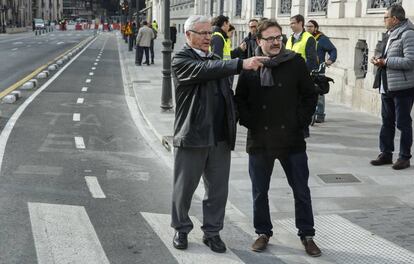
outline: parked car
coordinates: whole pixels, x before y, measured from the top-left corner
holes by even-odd
[[[45,23],[43,19],[37,18],[36,19],[35,17],[34,22],[35,29],[46,29]]]

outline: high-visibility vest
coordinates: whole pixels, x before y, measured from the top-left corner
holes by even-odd
[[[157,32],[158,30],[158,26],[157,22],[153,22],[152,24],[153,30],[154,28]]]
[[[128,35],[132,35],[132,30],[131,25],[128,24],[125,29],[125,33],[123,34]]]
[[[223,35],[219,32],[215,32],[211,35],[213,36],[216,35],[221,37],[223,41],[224,44],[223,49],[223,60],[230,60],[231,58],[231,40],[229,38],[226,40]],[[211,46],[209,47],[210,51],[211,51]]]
[[[289,38],[286,45],[286,49],[292,50],[293,51],[301,55],[305,61],[306,63],[306,45],[309,38],[314,38],[313,35],[305,31],[302,34],[297,42],[293,44],[292,40],[293,36],[289,37]]]

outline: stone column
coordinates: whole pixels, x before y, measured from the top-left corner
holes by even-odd
[[[305,15],[305,0],[292,0],[291,16],[293,16],[299,14]]]
[[[195,15],[199,15],[202,14],[201,9],[201,0],[195,0],[194,3],[194,13]]]
[[[275,18],[276,16],[276,2],[278,1],[269,0],[265,0],[264,3],[264,17],[271,18]]]
[[[361,0],[347,0],[344,4],[345,6],[344,10],[345,8],[344,17],[346,18],[350,18],[361,17],[361,11],[362,9],[361,4]]]

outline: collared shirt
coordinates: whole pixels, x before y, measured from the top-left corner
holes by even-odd
[[[293,33],[293,37],[294,37],[296,41],[299,40],[299,39],[301,36],[303,32],[303,31],[299,33]]]
[[[205,52],[199,49],[193,48],[192,48],[199,56],[203,58],[208,57],[209,53],[205,53]]]
[[[388,39],[384,52],[384,57],[386,57],[387,52],[389,47],[390,41],[389,34],[390,36],[391,32],[389,29],[386,34],[388,35]],[[386,92],[383,86],[383,81],[381,81],[380,86],[380,92],[381,94],[385,94]],[[385,66],[387,62],[387,58],[385,58],[385,64]]]

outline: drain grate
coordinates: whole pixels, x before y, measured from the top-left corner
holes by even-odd
[[[334,183],[357,183],[362,182],[352,174],[317,174],[317,176],[325,183],[329,183],[327,184]]]

